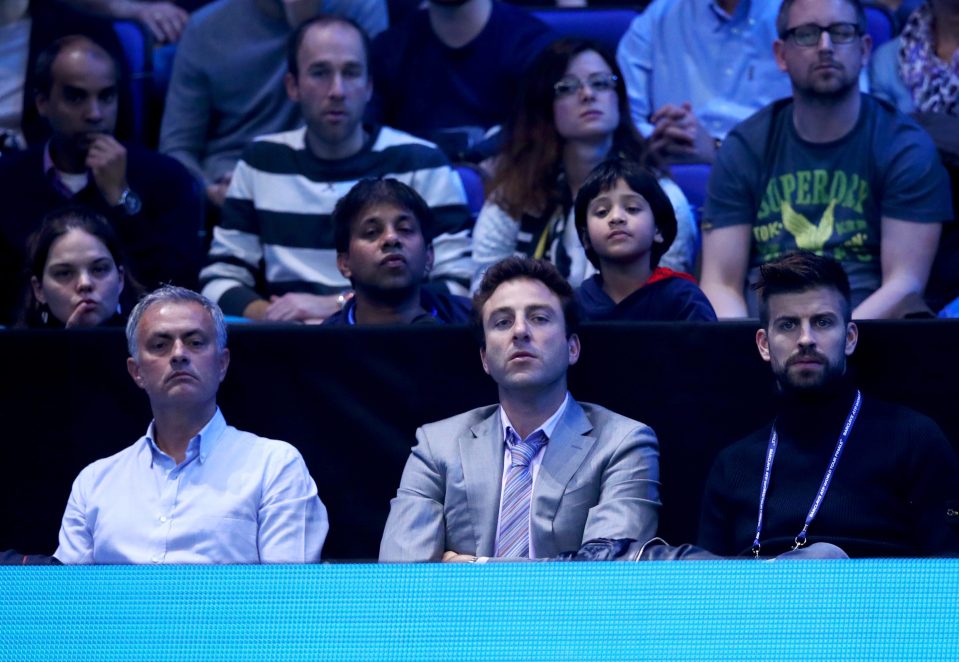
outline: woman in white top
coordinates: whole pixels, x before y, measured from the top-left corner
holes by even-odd
[[[504,142],[496,161],[489,195],[476,222],[473,241],[474,289],[486,268],[503,258],[515,254],[550,259],[575,287],[593,272],[577,236],[572,217],[572,203],[576,192],[593,168],[613,154],[630,159],[655,171],[676,212],[679,232],[669,252],[660,260],[662,265],[678,271],[690,272],[694,263],[698,232],[687,201],[679,187],[667,177],[630,120],[626,90],[614,58],[593,42],[575,38],[562,38],[546,48],[528,70],[516,111],[504,126]]]

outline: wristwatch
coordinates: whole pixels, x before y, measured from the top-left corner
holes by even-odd
[[[139,196],[128,187],[122,191],[117,204],[116,207],[122,207],[125,213],[131,216],[136,214],[141,210],[142,204]]]

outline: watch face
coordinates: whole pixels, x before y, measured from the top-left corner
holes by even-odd
[[[129,215],[133,215],[139,212],[142,206],[141,200],[136,193],[129,189],[127,189],[122,196],[121,204],[123,205],[125,212]]]

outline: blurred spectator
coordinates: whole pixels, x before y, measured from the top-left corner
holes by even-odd
[[[81,34],[89,37],[106,49],[121,65],[118,93],[120,109],[115,134],[125,140],[133,136],[133,119],[127,110],[130,106],[129,76],[122,55],[122,48],[110,21],[76,11],[68,4],[54,0],[4,0],[0,5],[0,100],[0,155],[41,143],[49,138],[49,126],[39,117],[34,102],[33,92],[37,85],[33,75],[33,66],[39,53],[57,39],[68,35]]]
[[[469,319],[470,301],[464,297],[450,295],[423,287],[432,268],[433,213],[420,195],[410,187],[394,179],[364,179],[357,183],[335,206],[332,217],[339,270],[350,282],[354,292],[342,309],[326,319],[325,324],[337,325],[466,323]]]
[[[292,129],[302,123],[298,108],[284,94],[283,79],[286,69],[286,45],[292,29],[321,10],[340,12],[361,22],[366,29],[373,32],[386,28],[386,11],[384,0],[365,0],[354,2],[346,0],[220,0],[200,9],[191,18],[176,52],[161,125],[160,151],[177,159],[205,183],[208,200],[218,207],[222,205],[236,164],[244,148],[257,136]]]
[[[933,112],[959,117],[959,26],[959,3],[954,0],[930,0],[913,13],[899,36],[878,48],[870,64],[870,80],[872,93],[895,104],[902,112]]]
[[[368,39],[355,23],[341,17],[321,16],[302,24],[291,37],[286,85],[290,99],[299,105],[307,127],[262,137],[247,147],[238,165],[224,205],[222,223],[214,229],[209,265],[200,273],[204,294],[220,304],[226,314],[275,321],[321,321],[339,309],[350,283],[337,269],[331,213],[337,200],[348,192],[358,179],[388,175],[413,187],[427,201],[437,218],[433,276],[461,283],[464,291],[469,277],[469,214],[461,181],[436,146],[385,126],[363,126],[362,119],[373,88],[367,69]]]
[[[113,134],[117,116],[117,64],[104,49],[84,36],[70,36],[57,41],[39,55],[36,66],[36,104],[41,116],[49,122],[53,134],[48,142],[0,159],[0,197],[4,202],[0,236],[0,321],[9,323],[23,284],[20,279],[26,254],[26,241],[48,212],[67,203],[84,204],[108,218],[129,257],[133,276],[150,287],[169,281],[189,284],[195,282],[201,256],[198,235],[203,205],[195,182],[179,164],[167,157],[118,141]]]
[[[921,299],[938,243],[942,222],[952,218],[948,179],[930,138],[917,124],[885,103],[859,91],[858,78],[872,46],[860,0],[785,0],[778,20],[777,61],[791,79],[794,97],[773,103],[737,127],[720,150],[710,180],[704,223],[702,285],[719,317],[742,317],[756,308],[745,301],[744,285],[756,278],[759,265],[798,248],[833,257],[842,263],[850,277],[855,318],[889,318],[922,312],[925,307]]]
[[[624,75],[633,120],[648,139],[653,152],[672,161],[713,162],[717,143],[738,123],[770,102],[789,95],[788,78],[777,68],[772,52],[778,3],[771,0],[654,0],[633,22],[620,42],[617,58]]]
[[[671,203],[652,173],[627,160],[612,159],[595,168],[578,192],[575,203],[575,224],[588,258],[598,272],[576,289],[575,299],[585,320],[594,321],[621,320],[646,321],[716,321],[716,315],[691,275],[658,265],[677,235],[676,218]]]
[[[81,207],[67,207],[49,215],[32,238],[27,266],[30,271],[30,282],[24,297],[24,305],[17,324],[28,327],[71,328],[104,325],[119,326],[125,323],[126,316],[142,292],[141,288],[126,272],[119,238],[104,217]]]
[[[566,37],[549,46],[531,66],[521,90],[518,110],[505,124],[502,152],[497,158],[491,193],[477,220],[473,238],[474,284],[478,284],[484,270],[501,259],[514,254],[549,259],[575,287],[592,273],[572,219],[572,202],[577,191],[592,169],[610,156],[625,156],[641,165],[656,166],[659,160],[649,154],[645,141],[638,135],[629,117],[625,89],[614,59],[598,45],[585,40]],[[693,269],[696,230],[686,198],[673,181],[661,175],[660,182],[675,208],[679,229],[676,241],[663,258],[663,265],[683,272]]]
[[[539,52],[556,37],[545,24],[525,11],[495,0],[430,0],[426,6],[400,24],[393,26],[374,41],[371,68],[376,83],[371,109],[378,121],[436,142],[452,158],[467,157],[471,148],[482,139],[487,129],[503,122],[512,108],[522,74]],[[470,160],[480,160],[490,154],[481,150]]]

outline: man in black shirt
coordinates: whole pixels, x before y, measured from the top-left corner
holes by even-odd
[[[859,336],[856,324],[851,321],[850,284],[839,262],[807,252],[796,252],[762,266],[758,285],[761,327],[756,334],[757,349],[775,374],[781,395],[778,415],[773,424],[728,447],[719,455],[707,482],[698,543],[716,554],[733,555],[752,552],[765,556],[818,541],[836,544],[852,556],[917,556],[959,553],[959,459],[942,432],[930,419],[903,407],[863,397],[846,370],[846,359],[854,353]]]

